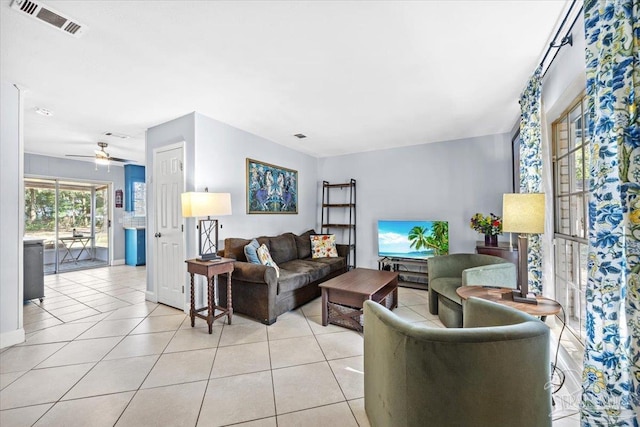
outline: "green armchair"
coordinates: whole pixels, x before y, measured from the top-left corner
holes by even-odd
[[[455,290],[461,286],[474,285],[513,288],[517,288],[516,265],[502,258],[490,255],[461,253],[434,257],[428,260],[429,296],[429,310],[431,314],[437,314],[441,322],[447,327],[462,328],[463,320],[462,302]]]
[[[548,383],[550,377],[549,328],[538,319],[512,308],[477,298],[470,298],[465,305],[464,328],[431,328],[406,322],[381,305],[368,301],[364,303],[364,363],[365,409],[372,427],[455,426],[493,427],[498,426],[540,427],[552,425],[551,412],[551,393]]]

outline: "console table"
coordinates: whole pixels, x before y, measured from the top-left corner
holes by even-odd
[[[428,282],[427,259],[413,259],[389,257],[382,257],[378,259],[378,270],[383,270],[396,272],[400,275],[398,279],[402,281],[400,286],[426,290],[428,289]]]
[[[487,246],[484,241],[476,241],[476,253],[481,254],[496,256],[505,259],[510,262],[516,265],[516,277],[518,277],[518,250],[517,245],[513,245],[509,242],[499,242],[497,246]]]
[[[227,258],[220,258],[220,259],[209,261],[204,261],[196,259],[186,260],[190,277],[190,289],[191,293],[190,302],[190,310],[191,326],[194,327],[195,323],[195,317],[201,318],[207,321],[209,334],[212,334],[212,325],[215,320],[226,315],[228,319],[228,324],[231,325],[233,309],[232,305],[231,276],[234,269],[234,260]],[[197,309],[195,308],[194,278],[195,273],[207,277],[207,306]],[[222,274],[227,272],[227,302],[226,307],[216,306],[214,291],[214,282],[218,274]],[[207,310],[207,316],[200,314],[200,312]],[[219,314],[215,316],[215,310],[220,310]]]

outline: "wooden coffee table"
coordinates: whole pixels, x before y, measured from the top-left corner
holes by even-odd
[[[456,292],[464,301],[470,297],[475,297],[499,303],[519,310],[531,315],[540,317],[543,322],[547,316],[558,314],[562,308],[558,302],[551,299],[540,296],[536,297],[538,304],[529,304],[506,299],[502,299],[502,294],[507,293],[511,293],[514,289],[502,288],[496,288],[477,286],[463,286],[456,289]]]
[[[331,323],[360,331],[363,330],[362,318],[364,301],[369,300],[379,303],[390,309],[396,308],[398,304],[398,272],[383,271],[361,268],[356,268],[348,272],[327,281],[319,285],[322,290],[322,325],[326,326]]]

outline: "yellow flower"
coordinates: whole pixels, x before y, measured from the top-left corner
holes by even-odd
[[[604,390],[606,386],[603,373],[599,370],[592,366],[586,366],[583,375],[583,382],[587,381],[591,386],[594,393],[600,393]]]
[[[640,224],[640,209],[634,209],[630,214],[630,219],[632,223],[636,224]]]

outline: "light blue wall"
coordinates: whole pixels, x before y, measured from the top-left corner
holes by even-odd
[[[21,97],[20,92],[15,86],[7,82],[2,82],[0,92],[0,121],[2,125],[0,129],[0,197],[3,202],[0,206],[0,233],[1,237],[0,254],[0,348],[19,343],[24,341],[24,332],[22,322],[23,273],[22,269],[23,255],[22,236],[23,224],[21,220],[24,213],[21,192],[23,187],[22,172],[22,155],[23,149],[21,137],[22,129]]]
[[[228,237],[254,237],[262,235],[275,235],[285,232],[301,233],[315,226],[318,211],[317,198],[318,167],[316,158],[288,148],[258,136],[196,113],[196,141],[194,186],[196,190],[202,191],[206,185],[212,192],[231,192],[233,216],[220,217],[222,228],[219,234],[221,240]],[[247,157],[253,159],[298,171],[298,191],[299,199],[298,214],[246,214],[246,161]]]
[[[472,215],[477,212],[502,214],[502,194],[512,192],[511,151],[509,134],[501,134],[482,137],[435,143],[319,159],[319,174],[322,180],[333,182],[347,182],[351,178],[357,179],[357,258],[359,267],[377,268],[377,221],[381,219],[440,220],[449,222],[450,252],[475,252],[475,241],[483,237],[468,227]]]
[[[108,173],[106,167],[100,166],[97,171],[94,162],[89,162],[25,153],[24,158],[24,175],[33,176],[74,180],[78,181],[112,183],[111,198],[114,216],[112,220],[113,240],[113,260],[115,264],[124,263],[125,255],[125,232],[122,226],[123,208],[116,208],[113,204],[115,190],[124,190],[124,170],[123,165],[111,164]]]
[[[210,192],[230,192],[232,201],[232,215],[220,218],[219,238],[221,245],[226,237],[253,237],[261,235],[274,235],[288,231],[300,233],[315,226],[317,211],[317,159],[197,113],[192,113],[159,125],[147,130],[146,145],[147,200],[150,213],[153,205],[153,150],[167,145],[183,142],[185,150],[185,191],[203,191],[206,186]],[[297,170],[299,181],[299,214],[275,214],[247,215],[246,210],[246,157]],[[147,290],[154,295],[154,255],[153,251],[155,227],[155,220],[151,214],[147,218]],[[185,225],[185,258],[195,257],[197,237],[194,220],[186,220]]]
[[[542,100],[549,126],[568,106],[573,100],[585,90],[586,86],[584,19],[578,19],[571,33],[573,37],[573,45],[564,45],[547,71],[543,81]]]
[[[186,115],[150,128],[146,131],[146,158],[145,165],[147,192],[147,227],[146,234],[147,244],[146,256],[147,290],[152,298],[157,298],[155,287],[155,249],[156,240],[153,234],[156,232],[154,211],[155,201],[154,193],[155,189],[153,180],[154,170],[154,150],[173,144],[183,143],[184,149],[184,162],[185,190],[188,191],[193,188],[195,140],[194,112]],[[185,242],[186,248],[195,247],[195,242],[192,238],[195,232],[185,228]],[[196,253],[187,251],[184,258],[192,258]],[[187,284],[185,278],[185,289]]]

